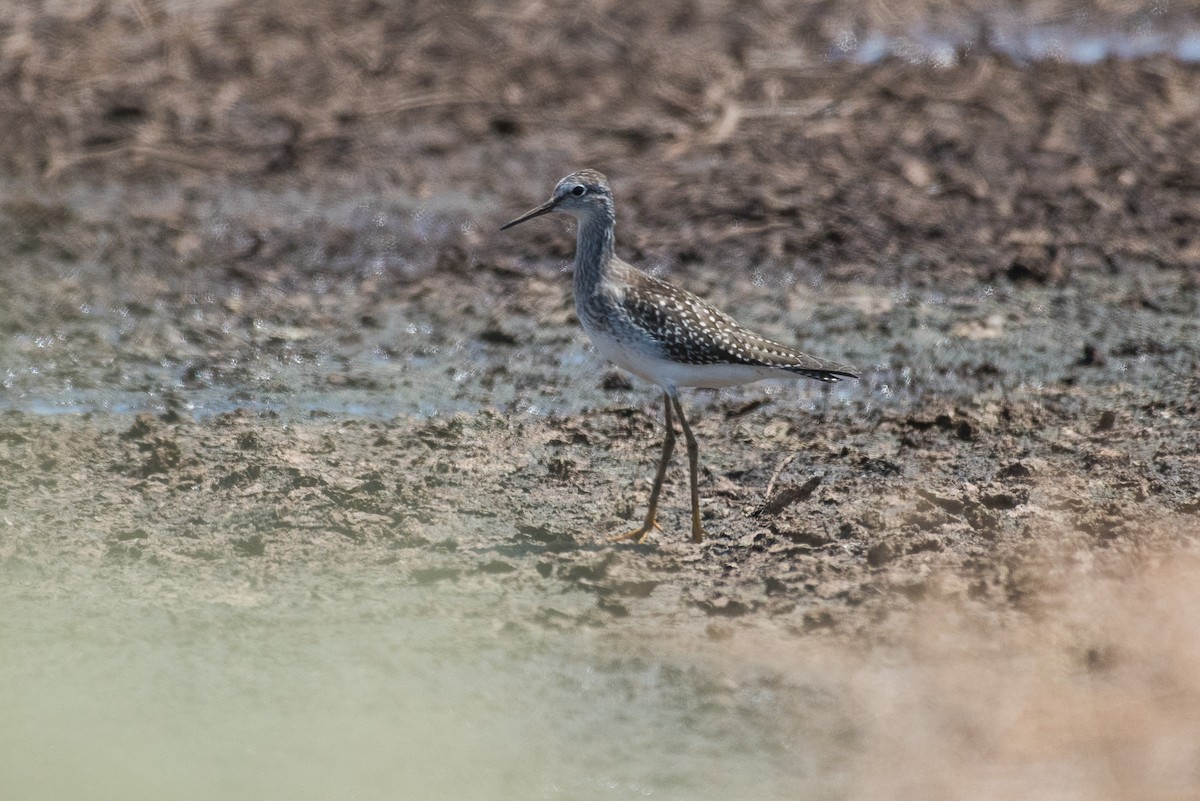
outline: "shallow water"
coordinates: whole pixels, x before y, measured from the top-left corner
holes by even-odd
[[[842,36],[829,54],[834,59],[848,59],[868,65],[889,58],[898,58],[914,63],[927,63],[942,67],[952,67],[969,51],[979,49],[1006,55],[1019,62],[1046,60],[1083,64],[1095,64],[1108,59],[1120,60],[1166,56],[1184,62],[1200,62],[1200,24],[1177,26],[1148,15],[1127,25],[1089,21],[1086,16],[1066,23],[1055,19],[1043,21],[1010,12],[989,15],[986,30],[981,30],[973,20],[961,20],[936,27],[916,25],[903,35],[870,34],[860,37],[849,31]]]
[[[238,409],[271,412],[291,421],[323,414],[385,419],[401,416],[424,418],[490,408],[517,415],[568,415],[611,405],[656,407],[657,390],[635,379],[629,389],[604,389],[602,379],[609,367],[595,353],[575,325],[555,344],[522,343],[498,348],[461,335],[449,338],[427,331],[401,332],[393,325],[353,332],[363,341],[354,347],[332,341],[309,341],[303,356],[292,357],[248,344],[223,353],[235,366],[191,382],[185,379],[190,359],[181,353],[158,361],[143,357],[133,347],[96,345],[119,336],[119,321],[95,315],[76,326],[75,335],[37,344],[25,334],[0,341],[0,359],[7,369],[0,382],[0,409],[47,414],[173,412],[199,420]],[[1121,281],[1069,289],[1008,287],[1003,294],[947,296],[936,291],[894,293],[885,287],[854,288],[855,299],[827,298],[821,323],[794,320],[794,331],[812,337],[804,347],[839,356],[859,369],[860,379],[827,387],[804,381],[780,379],[713,392],[689,391],[689,405],[738,404],[764,398],[797,409],[816,409],[833,404],[900,410],[924,404],[931,395],[947,403],[990,393],[1025,391],[1060,382],[1103,387],[1135,377],[1151,357],[1183,375],[1189,369],[1190,349],[1160,343],[1194,343],[1197,334],[1187,298],[1180,298],[1171,274],[1139,276],[1140,285],[1179,309],[1168,315],[1150,306],[1093,306],[1088,293],[1127,291]],[[1126,354],[1080,369],[1088,344]],[[854,306],[865,298],[888,305],[886,314],[867,319]],[[786,333],[789,321],[776,319],[766,324]],[[395,342],[405,342],[403,353],[388,352]],[[498,369],[502,377],[487,380]]]
[[[263,576],[250,582],[231,571],[212,580],[207,603],[168,598],[150,604],[122,594],[123,581],[79,576],[50,597],[4,595],[0,630],[0,796],[7,798],[306,798],[617,799],[827,798],[837,794],[839,737],[846,736],[831,702],[822,703],[820,694],[748,668],[738,676],[646,647],[646,638],[583,629],[530,631],[500,625],[512,598],[467,596],[453,587],[365,586],[361,575],[315,577],[312,588]],[[162,582],[161,567],[145,574],[146,581]],[[554,603],[567,610],[574,600],[565,596]]]

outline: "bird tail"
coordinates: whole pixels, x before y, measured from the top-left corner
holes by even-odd
[[[847,368],[843,370],[840,365],[837,369],[819,369],[797,368],[789,368],[789,371],[799,375],[827,383],[838,382],[845,378],[850,378],[857,379],[858,375],[852,372]]]

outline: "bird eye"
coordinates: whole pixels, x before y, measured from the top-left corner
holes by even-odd
[[[583,196],[586,192],[586,187],[582,185],[577,185],[571,189],[571,194],[574,196],[579,197]]]

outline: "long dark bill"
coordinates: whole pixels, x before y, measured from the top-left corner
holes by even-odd
[[[501,226],[499,230],[505,230],[526,221],[553,211],[555,207],[555,201],[553,198],[536,207],[515,219]]]

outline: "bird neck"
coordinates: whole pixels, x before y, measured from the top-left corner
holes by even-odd
[[[579,218],[573,283],[576,295],[586,294],[595,289],[614,259],[615,217],[609,210],[607,213],[597,213]]]

